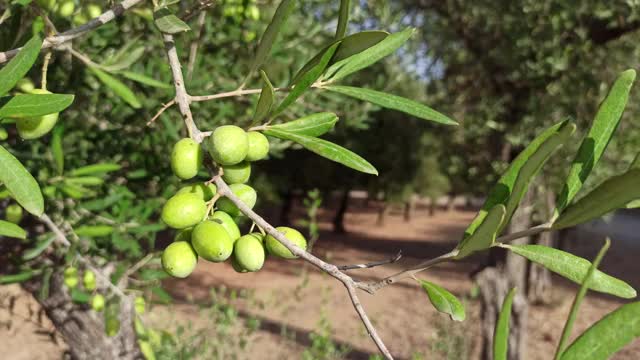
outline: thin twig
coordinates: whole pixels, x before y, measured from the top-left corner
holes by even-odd
[[[44,58],[44,59],[41,72],[41,89],[46,91],[47,87],[47,79],[48,69],[51,57],[52,57],[52,52],[48,49],[47,52]]]
[[[197,37],[192,41],[190,48],[189,58],[187,68],[187,80],[191,81],[198,50],[204,31],[204,28],[206,16],[206,12],[200,12],[197,23],[198,27]]]
[[[146,125],[149,126],[165,111],[172,106],[175,105],[175,99],[172,99],[172,100],[163,105],[163,107],[158,111],[154,117],[149,120]]]
[[[379,261],[366,263],[362,264],[348,265],[338,266],[339,271],[340,270],[365,269],[397,262],[402,256],[402,252],[400,249],[396,255],[388,259],[383,260]]]

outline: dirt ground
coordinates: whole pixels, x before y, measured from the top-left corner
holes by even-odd
[[[240,359],[317,359],[309,350],[322,342],[310,335],[325,329],[330,343],[351,349],[344,357],[350,359],[368,359],[377,352],[353,309],[342,285],[299,260],[289,261],[270,258],[260,273],[236,274],[229,265],[200,262],[194,274],[185,280],[169,280],[165,285],[176,300],[172,306],[154,306],[146,316],[146,323],[161,329],[190,323],[195,333],[211,331],[213,346],[226,344],[225,336],[239,337],[237,329],[226,335],[215,332],[211,316],[204,310],[212,304],[210,290],[233,292],[240,296],[224,297],[236,310],[239,321],[230,327],[237,327],[252,321],[258,329],[241,337],[248,345],[240,352],[233,350]],[[462,323],[454,323],[434,310],[425,294],[415,282],[408,280],[383,289],[374,296],[362,293],[361,298],[364,306],[381,335],[398,359],[463,359],[479,357],[480,303],[473,295],[473,283],[469,275],[484,262],[483,256],[475,256],[459,263],[441,265],[420,275],[424,279],[443,285],[467,304],[467,319]],[[453,248],[476,212],[468,211],[439,212],[430,218],[425,209],[418,209],[411,222],[404,222],[401,212],[392,212],[383,226],[376,226],[376,212],[357,209],[349,212],[346,219],[347,234],[338,235],[331,233],[330,213],[324,213],[321,224],[322,234],[314,250],[315,254],[336,264],[360,263],[384,259],[402,250],[404,256],[399,262],[378,268],[352,271],[352,275],[363,280],[379,279],[413,263],[419,258],[436,256]],[[45,318],[40,324],[37,318],[37,304],[25,294],[20,295],[12,312],[7,309],[8,293],[18,294],[20,290],[14,287],[0,287],[0,346],[10,359],[53,359],[62,357],[64,342],[50,335],[52,328]],[[577,288],[568,281],[555,277],[553,298],[548,306],[532,305],[529,310],[527,345],[527,359],[550,359]],[[601,269],[630,283],[636,289],[640,288],[640,247],[625,243],[615,243],[615,239]],[[602,316],[624,303],[612,297],[590,293],[581,308],[574,332],[580,332]],[[570,243],[571,251],[591,259],[602,241],[593,241],[594,235]],[[640,341],[636,341],[617,355],[614,359],[640,359]]]

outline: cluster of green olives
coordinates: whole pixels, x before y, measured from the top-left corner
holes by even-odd
[[[72,20],[75,25],[83,24],[94,18],[99,17],[102,13],[102,8],[98,5],[94,3],[84,4],[79,8],[76,8],[76,0],[37,0],[38,5],[49,12],[63,18]]]
[[[185,278],[193,272],[199,257],[212,262],[223,262],[230,258],[234,269],[239,272],[252,272],[260,270],[268,253],[291,260],[296,257],[273,237],[256,232],[242,236],[237,222],[243,216],[234,202],[224,197],[219,199],[215,184],[197,183],[183,187],[164,204],[161,217],[165,224],[178,230],[174,242],[165,249],[162,255],[162,266],[169,275],[180,278]],[[269,141],[263,134],[254,131],[246,132],[241,128],[233,125],[225,125],[215,129],[207,139],[205,145],[211,157],[220,166],[223,180],[228,183],[232,192],[249,207],[253,208],[257,200],[257,193],[251,186],[244,184],[249,180],[251,173],[251,162],[265,158],[269,151]],[[184,181],[196,176],[203,163],[203,150],[197,142],[188,138],[176,142],[171,155],[171,166],[175,175]],[[302,234],[295,229],[279,226],[278,230],[299,247],[306,249],[306,240]]]
[[[78,269],[72,266],[66,268],[63,273],[64,284],[70,289],[76,288],[79,284],[79,276]],[[89,292],[94,292],[96,289],[96,277],[94,272],[90,270],[86,270],[83,274],[82,279],[82,283],[85,290]],[[99,312],[103,310],[105,306],[105,299],[103,295],[99,293],[95,293],[91,298],[90,303],[93,310]]]

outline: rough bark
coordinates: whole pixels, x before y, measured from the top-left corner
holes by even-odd
[[[436,211],[437,201],[438,200],[434,197],[433,196],[430,200],[429,205],[429,216],[434,216]]]
[[[415,203],[416,201],[415,196],[411,195],[409,198],[405,203],[404,206],[404,221],[406,222],[410,222],[412,218],[415,208]]]
[[[334,232],[339,233],[345,233],[346,231],[344,224],[344,219],[348,208],[349,202],[349,195],[350,189],[345,189],[341,196],[340,203],[333,221]]]
[[[49,296],[44,299],[39,299],[37,295],[43,283],[37,280],[24,284],[25,288],[32,293],[42,306],[44,311],[68,345],[71,358],[76,359],[103,359],[107,360],[116,359],[141,359],[133,323],[133,310],[131,301],[123,303],[120,309],[120,331],[115,337],[108,337],[105,332],[103,314],[92,311],[87,305],[75,304],[72,300],[67,289],[63,284],[62,275],[58,273],[51,277]]]
[[[378,211],[377,222],[376,222],[378,226],[382,226],[385,224],[386,218],[391,208],[390,204],[388,202],[384,202],[382,206]]]

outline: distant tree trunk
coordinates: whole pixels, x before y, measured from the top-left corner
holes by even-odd
[[[481,271],[477,276],[481,294],[482,317],[483,321],[482,327],[483,359],[493,359],[493,335],[498,313],[501,308],[504,297],[510,288],[516,287],[519,289],[514,299],[510,327],[508,359],[513,360],[525,359],[525,336],[528,307],[526,294],[527,274],[527,263],[526,259],[508,252],[504,259],[504,263],[500,263],[495,267],[489,267]],[[531,211],[533,196],[530,191],[523,199],[518,210],[514,214],[509,227],[509,232],[515,232],[528,229],[531,224]],[[515,244],[529,244],[530,238],[523,238],[511,242]]]
[[[382,226],[386,223],[386,218],[389,212],[391,207],[389,203],[385,201],[382,206],[382,207],[379,208],[378,213],[377,222],[376,222],[378,226]]]
[[[437,200],[435,197],[431,197],[433,198],[430,198],[429,209],[429,216],[434,216],[436,211]]]
[[[103,315],[92,311],[88,306],[76,304],[72,301],[63,283],[63,277],[59,272],[51,277],[49,296],[45,299],[39,299],[37,295],[43,285],[41,281],[31,281],[24,284],[25,288],[32,293],[39,302],[59,333],[63,336],[69,348],[70,355],[74,359],[141,359],[133,324],[133,309],[130,301],[127,309],[121,304],[120,311],[120,331],[115,337],[106,336]]]
[[[411,195],[404,205],[404,221],[406,222],[410,222],[412,218],[415,208],[415,204],[416,200],[414,195]]]
[[[548,304],[552,297],[552,279],[550,271],[546,268],[530,262],[528,285],[528,298],[531,303],[538,304]],[[536,244],[550,247],[554,247],[557,242],[557,232],[542,232],[536,239]],[[555,193],[551,191],[547,191],[545,187],[546,212],[545,214],[549,219],[555,207]]]
[[[455,209],[455,197],[456,197],[454,193],[450,193],[448,196],[448,199],[446,207],[447,211],[451,212],[452,211]]]
[[[283,202],[280,213],[280,223],[284,226],[291,225],[290,216],[293,207],[294,199],[294,195],[292,190],[288,189],[285,193],[283,197]]]
[[[338,208],[333,222],[334,228],[334,232],[339,233],[345,233],[346,231],[344,224],[344,219],[348,208],[349,200],[349,195],[350,189],[345,189],[341,196],[340,203]]]

